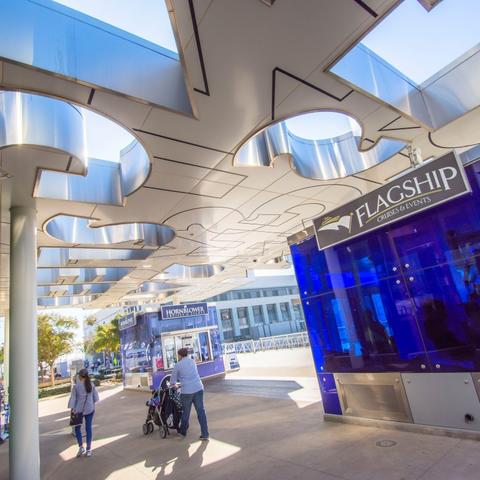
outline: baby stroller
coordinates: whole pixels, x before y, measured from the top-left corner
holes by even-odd
[[[166,375],[162,381],[159,388],[153,392],[152,397],[146,403],[148,408],[146,421],[143,425],[143,433],[147,435],[153,432],[156,424],[159,428],[161,437],[164,438],[170,433],[169,430],[174,429],[178,431],[182,412],[182,408],[180,398],[180,390],[170,387],[170,375]]]

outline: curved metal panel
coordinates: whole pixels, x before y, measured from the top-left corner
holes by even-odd
[[[121,262],[128,261],[143,260],[147,258],[152,254],[152,250],[144,249],[120,249],[98,248],[69,248],[47,247],[40,248],[37,263],[38,268],[44,268],[67,267],[74,265],[100,266],[108,264],[110,262]]]
[[[111,267],[109,268],[41,268],[37,270],[37,284],[41,286],[52,285],[87,284],[90,283],[113,283],[118,281],[133,270],[132,268]]]
[[[106,292],[110,288],[110,284],[78,284],[76,285],[64,285],[42,286],[37,286],[37,295],[39,298],[44,297],[61,297],[66,296],[68,297],[75,296],[98,295]]]
[[[178,285],[170,284],[171,283],[158,282],[152,281],[154,282],[145,282],[138,288],[129,293],[148,293],[155,294],[164,293],[171,290],[172,294],[178,290]]]
[[[65,307],[76,306],[82,306],[92,302],[97,299],[101,295],[86,295],[88,296],[60,297],[44,297],[38,298],[37,303],[38,307],[49,308]]]
[[[149,247],[158,248],[167,244],[172,241],[175,236],[174,230],[166,225],[147,223],[137,223],[121,224],[98,227],[91,227],[90,222],[91,220],[87,218],[64,215],[58,215],[47,221],[43,229],[51,236],[59,240],[70,243],[77,244],[106,245],[127,242],[134,242]]]
[[[50,0],[17,0],[0,2],[0,57],[6,58],[44,70],[94,85],[150,103],[189,115],[193,113],[181,62],[177,54],[106,23]]]
[[[125,202],[125,197],[133,193],[145,183],[149,175],[151,166],[150,159],[143,145],[136,140],[120,151],[120,163],[96,159],[90,159],[88,173],[85,177],[43,169],[40,170],[34,197],[65,200],[90,203],[97,203],[122,206]]]
[[[38,198],[44,198],[82,202],[89,203],[123,206],[123,199],[119,164],[102,160],[90,159],[87,176],[70,175],[70,174],[43,169],[39,171],[39,177],[34,196]]]
[[[276,158],[281,155],[289,155],[294,169],[300,175],[307,178],[319,180],[327,180],[341,178],[361,172],[383,162],[402,150],[408,144],[403,141],[387,138],[382,138],[371,148],[364,151],[360,150],[361,134],[361,127],[356,120],[352,118],[354,127],[351,131],[335,137],[319,140],[313,140],[301,138],[290,131],[285,120],[272,124],[256,134],[245,142],[235,154],[233,162],[235,167],[260,166],[272,166]],[[324,111],[332,115],[333,111]],[[343,116],[348,114],[336,112]]]
[[[23,145],[35,146],[62,151],[71,157],[70,172],[86,176],[88,163],[86,151],[86,143],[84,131],[84,120],[81,112],[69,103],[43,96],[16,92],[5,91],[0,93],[0,148]]]
[[[143,185],[147,179],[150,172],[151,164],[147,153],[142,145],[136,140],[135,140],[121,151],[120,156],[121,184],[124,197],[131,194]]]
[[[206,264],[195,265],[191,266],[179,264],[174,264],[165,270],[154,279],[173,281],[176,282],[187,282],[195,280],[207,279],[223,271],[224,267],[220,265]]]
[[[471,80],[478,78],[480,71],[480,48],[475,47],[420,85],[417,85],[363,44],[359,43],[332,66],[329,71],[338,78],[349,84],[353,88],[374,97],[398,110],[431,130],[439,129],[480,105],[480,88],[477,82]]]

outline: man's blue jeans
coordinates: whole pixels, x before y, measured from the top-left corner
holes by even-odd
[[[94,412],[83,416],[85,422],[87,450],[91,450],[92,434],[92,427]],[[83,446],[83,442],[81,430],[81,425],[77,425],[75,428],[75,432],[77,440],[79,447]]]
[[[205,438],[209,437],[208,427],[206,414],[203,401],[203,389],[192,394],[181,394],[181,401],[183,410],[179,433],[185,436],[188,431],[192,402],[197,413],[198,420],[201,428],[201,436]]]

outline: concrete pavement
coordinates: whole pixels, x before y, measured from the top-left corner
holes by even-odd
[[[212,439],[209,443],[198,442],[199,430],[197,422],[192,413],[191,430],[187,439],[181,440],[175,435],[162,441],[156,429],[153,435],[143,436],[141,428],[146,412],[145,403],[148,393],[125,391],[118,387],[103,388],[94,421],[94,457],[75,459],[77,448],[68,426],[67,397],[40,401],[40,420],[42,479],[73,480],[121,479],[136,480],[168,478],[174,480],[293,480],[477,480],[480,469],[479,442],[352,425],[324,422],[318,394],[311,385],[312,378],[289,376],[254,377],[246,369],[224,380],[206,383],[206,405]],[[7,444],[0,447],[0,480],[8,479]],[[292,372],[276,369],[278,375]]]

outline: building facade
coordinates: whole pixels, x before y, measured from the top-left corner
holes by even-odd
[[[300,302],[298,287],[294,275],[284,276],[255,277],[254,282],[237,289],[229,291],[206,300],[217,307],[219,318],[219,327],[222,342],[230,342],[293,333],[306,330],[306,326]]]

